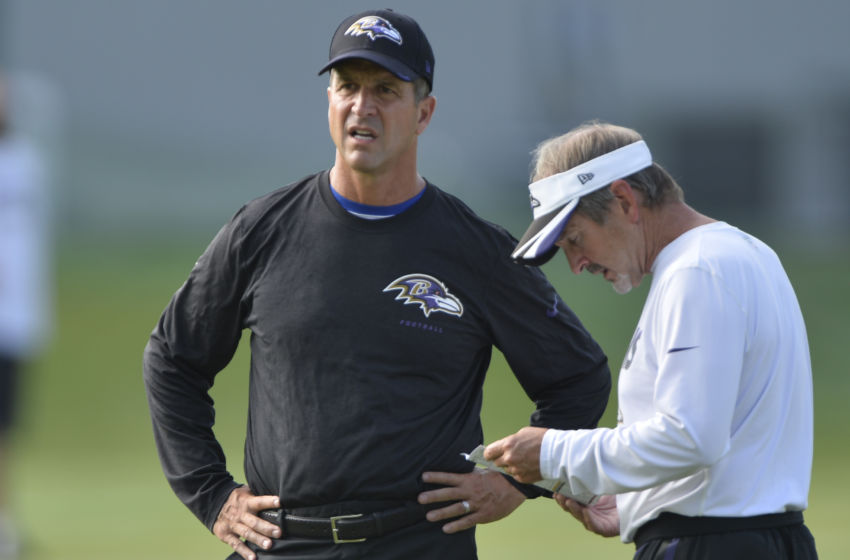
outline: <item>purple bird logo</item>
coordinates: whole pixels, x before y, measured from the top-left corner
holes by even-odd
[[[463,306],[459,300],[451,294],[442,282],[431,276],[424,274],[408,274],[393,281],[382,291],[386,293],[395,290],[400,290],[394,300],[401,301],[406,305],[419,305],[425,316],[429,317],[432,312],[442,312],[459,317],[463,315]]]
[[[356,36],[367,35],[373,41],[381,37],[391,40],[400,46],[402,43],[402,35],[394,28],[390,22],[383,18],[376,16],[367,16],[359,19],[355,22],[346,30],[345,35]]]

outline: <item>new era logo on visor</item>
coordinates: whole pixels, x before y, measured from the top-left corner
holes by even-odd
[[[593,179],[594,175],[593,173],[581,173],[577,175],[577,177],[582,185],[586,184],[589,181]]]
[[[383,18],[376,16],[366,16],[356,21],[346,30],[345,35],[356,36],[367,35],[373,42],[378,38],[385,38],[394,42],[400,46],[402,43],[402,35],[394,28],[390,22]]]

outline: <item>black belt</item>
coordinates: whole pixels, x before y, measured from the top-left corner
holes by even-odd
[[[690,517],[667,512],[663,512],[656,518],[642,525],[635,534],[634,541],[638,548],[650,540],[730,532],[746,530],[772,528],[803,524],[803,515],[801,511],[790,511],[788,512],[747,517],[718,517],[700,516]]]
[[[411,504],[400,507],[377,512],[358,514],[339,515],[328,518],[316,518],[287,514],[283,509],[264,510],[259,513],[260,517],[281,527],[284,538],[291,537],[333,540],[334,543],[362,542],[369,538],[374,538],[414,524],[425,519],[426,508],[418,504]]]

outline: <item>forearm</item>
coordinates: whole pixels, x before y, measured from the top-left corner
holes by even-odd
[[[540,471],[543,478],[555,478],[565,481],[573,494],[589,492],[598,495],[638,491],[687,476],[707,466],[711,461],[695,443],[693,436],[681,425],[670,419],[656,418],[627,427],[567,431],[549,430],[543,438],[540,454]]]
[[[161,464],[166,478],[179,499],[211,530],[219,510],[232,490],[238,485],[227,470],[223,451],[213,432],[214,412],[208,392],[209,387],[199,378],[181,370],[171,360],[164,356],[163,347],[153,337],[144,351],[144,379],[156,444]]]

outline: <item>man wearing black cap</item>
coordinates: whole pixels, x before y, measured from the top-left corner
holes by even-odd
[[[605,123],[589,123],[542,144],[537,151],[534,181],[529,188],[534,203],[534,221],[512,254],[520,261],[548,260],[561,247],[576,275],[584,270],[601,275],[623,294],[652,274],[647,300],[620,370],[618,427],[589,430],[563,430],[528,427],[487,447],[484,456],[526,483],[543,478],[564,481],[556,500],[593,532],[637,544],[636,560],[701,559],[816,559],[814,540],[803,522],[812,467],[813,423],[811,365],[803,316],[792,287],[777,255],[766,244],[734,227],[701,214],[685,203],[681,188],[654,159],[637,131]],[[602,495],[589,506],[565,496]]]
[[[611,382],[605,355],[537,269],[519,266],[507,257],[514,240],[503,230],[480,219],[460,201],[425,180],[417,172],[417,138],[429,125],[437,101],[431,94],[435,57],[418,23],[396,12],[381,10],[358,14],[343,21],[333,37],[328,65],[329,130],[336,147],[334,166],[247,203],[220,231],[169,304],[151,336],[144,357],[144,377],[163,470],[178,496],[208,528],[244,558],[476,558],[473,525],[502,518],[539,491],[492,472],[476,471],[461,455],[482,442],[480,415],[483,382],[494,345],[502,351],[526,393],[537,405],[532,425],[571,428],[595,426],[606,405]],[[246,486],[233,481],[213,432],[214,409],[208,393],[216,375],[231,360],[244,328],[251,331],[250,393],[245,458]]]

